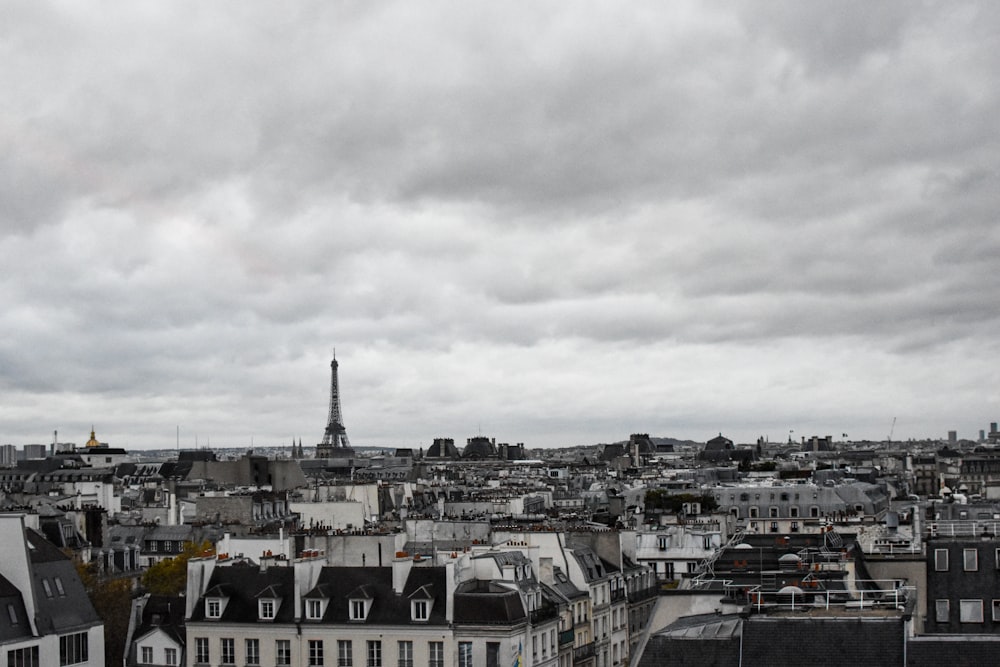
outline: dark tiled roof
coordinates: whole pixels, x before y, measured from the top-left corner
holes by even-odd
[[[220,591],[229,593],[228,602],[222,614],[220,622],[253,623],[258,622],[258,597],[261,592],[270,589],[277,593],[283,599],[277,607],[273,623],[290,623],[294,621],[294,607],[293,572],[292,567],[272,567],[262,572],[258,566],[237,563],[232,565],[215,567],[208,586],[209,592]],[[198,600],[191,617],[192,621],[205,621],[203,600]]]
[[[156,629],[161,630],[179,644],[183,646],[185,642],[185,627],[184,623],[185,601],[183,597],[161,596],[150,595],[143,609],[142,614],[133,636],[138,638]]]
[[[964,634],[949,636],[919,637],[909,640],[907,647],[907,667],[980,667],[987,665],[996,664],[1000,651],[1000,636],[995,635],[989,636]]]
[[[455,624],[490,624],[516,624],[524,621],[526,617],[524,606],[518,591],[487,581],[474,580],[462,583],[457,587],[454,598]]]
[[[411,615],[410,596],[422,588],[431,593],[432,603],[428,620],[420,624],[445,625],[445,592],[446,580],[444,567],[412,567],[401,594],[397,596],[392,585],[392,569],[388,567],[324,567],[320,575],[318,586],[322,586],[329,594],[330,600],[323,621],[335,623],[359,623],[350,619],[349,600],[364,597],[373,601],[365,624],[408,624],[412,622]]]
[[[6,578],[0,575],[0,642],[7,642],[31,636],[31,632],[27,619],[26,611],[20,591]],[[12,621],[8,606],[12,608],[15,621]]]

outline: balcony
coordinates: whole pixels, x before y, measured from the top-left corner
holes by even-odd
[[[625,599],[625,588],[617,588],[612,590],[610,596],[611,602],[616,602]]]
[[[546,605],[530,612],[530,621],[532,625],[536,625],[545,621],[557,618],[558,614],[558,609],[553,605]]]
[[[635,603],[641,602],[658,596],[661,587],[657,586],[652,586],[640,590],[632,591],[629,596],[629,601]]]
[[[558,636],[559,646],[562,647],[570,645],[574,642],[574,629],[567,629],[569,630],[560,631]]]
[[[593,642],[574,648],[574,663],[581,662],[593,658],[596,654],[596,646],[594,642]]]

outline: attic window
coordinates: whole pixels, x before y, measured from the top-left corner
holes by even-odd
[[[310,620],[321,620],[325,610],[325,601],[321,599],[306,599],[306,618]]]
[[[215,619],[221,618],[222,612],[222,601],[218,598],[208,598],[205,602],[205,614],[206,618]]]
[[[7,604],[7,609],[10,620],[12,626],[18,625],[18,619],[16,610],[13,604]]]
[[[427,600],[413,600],[411,603],[411,616],[413,621],[427,621],[429,617],[429,605]]]
[[[53,597],[53,593],[50,585],[47,579],[43,578],[41,581],[46,597],[51,598]]]
[[[363,621],[366,619],[370,606],[370,601],[362,599],[352,599],[350,602],[350,619],[354,621]]]
[[[66,595],[63,583],[59,576],[54,577],[54,581],[58,595],[63,598]]]
[[[274,599],[261,599],[258,601],[259,609],[259,616],[260,620],[273,620],[275,617],[276,607]]]

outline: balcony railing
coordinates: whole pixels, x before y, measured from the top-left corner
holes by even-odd
[[[660,586],[652,586],[640,590],[632,591],[629,595],[629,602],[640,602],[657,596],[661,588]]]
[[[978,537],[984,534],[995,535],[1000,534],[1000,521],[988,520],[940,520],[929,522],[925,533],[930,537]]]
[[[596,652],[596,647],[594,642],[593,642],[574,648],[574,662],[586,660],[595,656]]]
[[[611,590],[610,598],[612,602],[616,602],[625,598],[625,588],[618,588]]]
[[[558,615],[558,609],[554,606],[544,606],[539,609],[534,610],[530,612],[530,620],[533,625],[556,618]]]
[[[573,644],[574,638],[574,633],[573,629],[567,629],[569,630],[560,631],[558,636],[559,642],[559,646],[564,646]]]

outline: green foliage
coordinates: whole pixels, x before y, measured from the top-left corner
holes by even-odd
[[[695,502],[701,504],[702,511],[709,512],[717,509],[718,505],[714,496],[707,494],[692,494],[688,493],[674,494],[667,490],[661,489],[652,489],[646,491],[644,504],[647,511],[654,510],[660,510],[678,513],[682,511],[683,504]]]
[[[200,546],[190,542],[185,542],[182,552],[173,558],[163,560],[149,567],[143,575],[142,580],[142,586],[150,593],[157,595],[177,595],[184,592],[186,587],[187,564],[189,559],[213,552],[211,542],[204,541]]]
[[[76,562],[77,571],[96,612],[104,623],[105,667],[122,666],[126,639],[131,612],[132,592],[132,582],[129,578],[103,579],[98,576],[95,565]]]

